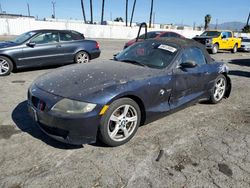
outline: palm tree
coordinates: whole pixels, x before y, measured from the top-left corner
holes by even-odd
[[[83,0],[81,0],[82,14],[83,12],[84,23],[86,23],[86,17],[85,13],[84,4]]]
[[[127,21],[128,15],[128,0],[126,0],[126,5],[125,18],[126,25],[127,27],[127,23],[128,19]]]
[[[134,2],[132,10],[130,24],[130,28],[132,25],[132,24],[134,13],[136,2],[136,0],[134,0]]]
[[[209,26],[209,24],[211,20],[211,15],[209,14],[208,13],[205,17],[205,24],[204,29],[207,30]]]
[[[104,10],[105,0],[102,0],[102,9],[101,20],[101,24],[103,24]]]
[[[149,24],[149,28],[151,28],[152,17],[153,9],[154,0],[151,0],[151,8],[150,15]]]
[[[90,0],[90,10],[91,18],[90,23],[93,24],[93,13],[92,0]]]

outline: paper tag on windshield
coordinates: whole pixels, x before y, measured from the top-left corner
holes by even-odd
[[[166,45],[161,44],[158,48],[161,49],[169,51],[173,53],[176,52],[177,49],[173,47]]]

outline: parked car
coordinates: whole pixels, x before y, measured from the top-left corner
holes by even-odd
[[[167,37],[169,38],[174,37],[181,38],[185,38],[185,37],[177,33],[168,31],[152,31],[147,33],[147,39],[156,38],[163,38]],[[126,43],[125,44],[124,49],[130,46],[135,43],[136,43],[136,38],[131,40]],[[145,34],[143,34],[139,36],[138,41],[143,41],[145,38]]]
[[[242,38],[241,43],[241,48],[240,46],[239,51],[241,51],[250,52],[250,38]]]
[[[229,97],[231,89],[231,83],[228,73],[228,68],[223,62],[215,62],[209,55],[203,45],[189,39],[169,38],[165,39],[159,38],[157,39],[150,39],[136,44],[124,50],[114,58],[116,60],[110,60],[88,64],[63,67],[40,77],[34,81],[28,90],[28,104],[30,113],[41,129],[50,136],[60,141],[72,144],[79,144],[95,142],[98,135],[103,142],[110,146],[117,146],[125,143],[131,139],[135,134],[139,126],[153,121],[174,111],[206,99],[212,103],[217,103],[221,101],[223,97]]]
[[[85,40],[84,35],[75,31],[69,30],[33,30],[25,33],[10,41],[0,42],[0,76],[4,76],[10,74],[13,69],[33,67],[47,66],[54,65],[61,65],[69,63],[85,63],[92,59],[96,58],[100,56],[100,52],[99,45],[96,41],[92,40]]]
[[[205,31],[199,36],[194,37],[193,39],[205,45],[206,49],[213,54],[215,54],[219,51],[217,50],[229,50],[233,53],[236,53],[238,49],[241,45],[241,39],[239,38],[234,37],[234,35],[232,31],[223,31],[216,30],[212,31]]]

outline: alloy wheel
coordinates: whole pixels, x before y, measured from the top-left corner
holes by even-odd
[[[0,59],[0,75],[4,75],[5,74],[9,71],[10,67],[8,62],[6,60],[2,59]]]
[[[215,86],[214,94],[214,98],[216,101],[220,101],[223,97],[225,92],[226,86],[226,82],[224,78],[219,78],[216,83]]]
[[[87,53],[83,52],[80,53],[79,52],[76,58],[77,63],[85,63],[89,62],[89,57]]]
[[[133,106],[129,105],[123,105],[114,110],[114,111],[111,115],[108,122],[108,133],[110,138],[115,141],[122,141],[128,138],[134,131],[136,127],[138,119],[138,115],[136,110]]]

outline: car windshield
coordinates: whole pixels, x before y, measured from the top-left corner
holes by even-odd
[[[215,31],[206,31],[202,33],[201,36],[216,36],[216,37],[220,36],[221,32]]]
[[[131,63],[136,64],[139,66],[146,66],[148,67],[161,69],[167,67],[172,61],[176,55],[178,51],[178,49],[176,45],[171,43],[167,44],[166,43],[162,43],[159,41],[152,41],[148,41],[140,42],[127,48],[115,57],[115,60],[127,63]]]
[[[10,41],[18,44],[20,44],[24,42],[36,34],[36,32],[30,31],[32,32],[27,32],[20,35],[15,38],[16,39],[14,39]]]
[[[243,42],[250,42],[250,39],[243,38],[242,41]]]

